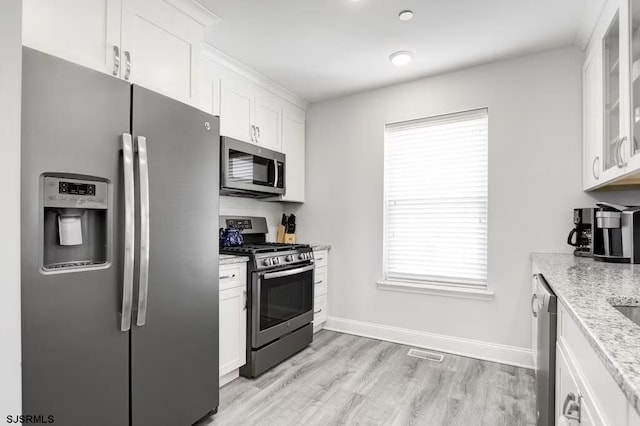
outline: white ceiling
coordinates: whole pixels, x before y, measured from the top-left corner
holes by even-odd
[[[601,0],[287,0],[198,0],[222,19],[207,29],[207,40],[220,50],[245,64],[294,93],[311,102],[330,98],[475,65],[576,43],[581,25],[596,18]],[[408,67],[394,67],[388,60],[389,54],[399,50],[411,50],[415,59]],[[416,14],[411,21],[403,22],[396,17],[402,9],[411,9]]]

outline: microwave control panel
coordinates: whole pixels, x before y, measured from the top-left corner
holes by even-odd
[[[241,230],[246,229],[252,229],[252,221],[249,219],[227,219],[226,222],[226,227],[229,228],[233,228]]]

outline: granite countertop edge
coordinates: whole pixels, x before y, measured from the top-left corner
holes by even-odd
[[[331,245],[327,244],[310,244],[312,249],[316,251],[327,250],[331,250]]]
[[[219,254],[219,264],[222,265],[230,264],[243,263],[250,261],[249,257],[245,256],[240,256],[223,254]]]
[[[569,314],[577,324],[587,341],[612,377],[636,411],[640,414],[640,356],[635,360],[618,360],[619,356],[606,348],[612,343],[604,341],[598,337],[598,332],[586,323],[586,319],[576,310],[576,301],[566,295],[566,289],[554,282],[553,273],[545,272],[545,267],[549,257],[558,256],[573,257],[572,255],[566,254],[532,253],[531,258],[554,291],[560,302],[566,307]],[[614,316],[613,320],[618,327],[622,325],[623,329],[631,330],[636,339],[640,339],[640,328],[619,314]],[[634,269],[633,265],[601,263],[590,259],[583,258],[579,260],[575,257],[573,260],[582,263],[593,262],[607,268],[630,268]],[[605,309],[616,310],[609,303],[607,299],[616,298],[623,299],[638,298],[635,296],[622,297],[611,293],[608,297],[600,297],[598,301]],[[640,290],[640,269],[638,269],[633,278]],[[611,324],[599,326],[602,330],[615,328]],[[611,318],[604,318],[601,323],[611,322]],[[577,285],[580,283],[571,283]]]

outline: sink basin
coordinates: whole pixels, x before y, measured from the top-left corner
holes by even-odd
[[[640,306],[619,306],[613,305],[613,307],[634,323],[640,327]]]

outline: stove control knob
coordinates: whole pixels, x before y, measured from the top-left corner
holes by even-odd
[[[276,265],[281,263],[281,259],[278,257],[277,257],[273,259],[274,263],[275,265],[276,263]]]
[[[287,255],[285,259],[287,262],[291,262],[294,261],[294,256],[292,255]]]
[[[263,265],[267,266],[271,266],[272,264],[272,260],[271,258],[267,258],[263,260]]]
[[[300,253],[298,257],[299,257],[300,260],[304,260],[305,259],[305,255],[304,253]]]

